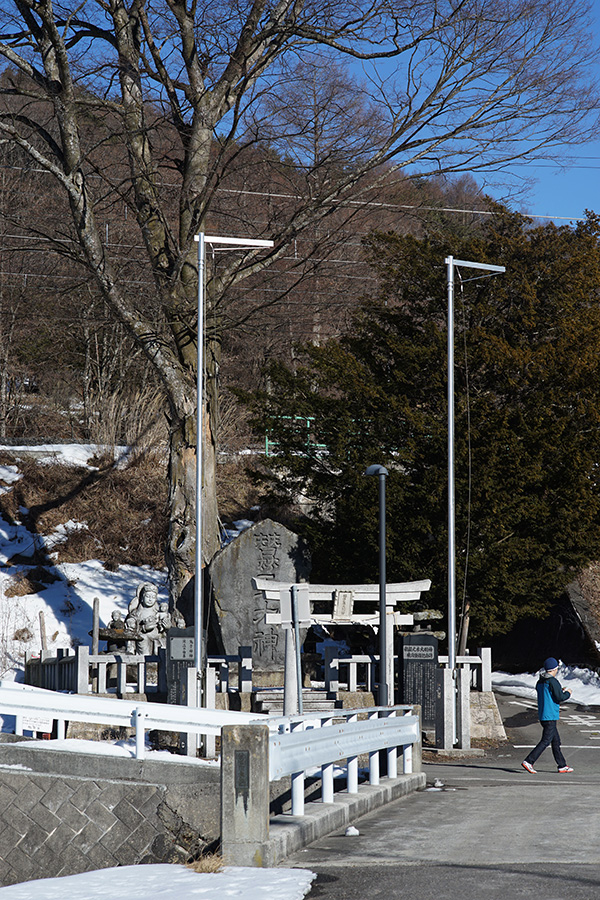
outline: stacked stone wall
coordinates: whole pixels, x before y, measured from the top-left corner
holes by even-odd
[[[74,874],[100,868],[145,863],[184,862],[218,840],[220,793],[217,770],[174,764],[151,765],[151,772],[139,772],[141,764],[134,760],[111,760],[103,766],[102,759],[74,754],[30,750],[23,754],[12,744],[6,760],[6,748],[0,748],[0,885],[6,885],[41,878]],[[52,768],[69,768],[73,771],[90,770],[90,775],[47,771]],[[108,776],[101,777],[102,767],[109,770]],[[131,768],[139,770],[131,778]],[[29,761],[37,763],[34,770]]]

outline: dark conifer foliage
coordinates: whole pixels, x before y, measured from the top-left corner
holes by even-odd
[[[363,477],[364,469],[373,462],[388,466],[388,577],[390,581],[429,577],[434,581],[428,601],[443,607],[447,589],[447,331],[446,256],[507,266],[505,275],[489,278],[472,269],[457,270],[455,314],[457,593],[470,601],[473,637],[485,638],[508,631],[522,616],[541,616],[581,566],[597,556],[600,545],[600,350],[600,220],[592,214],[579,227],[532,226],[530,221],[499,208],[477,237],[465,239],[458,233],[421,240],[394,234],[375,234],[368,242],[380,289],[364,303],[348,336],[321,347],[305,346],[296,371],[274,365],[269,372],[271,391],[249,397],[258,429],[268,429],[275,450],[263,479],[271,501],[299,513],[299,498],[304,498],[300,520],[314,547],[314,580],[340,579],[348,582],[377,579],[377,489],[374,480]]]

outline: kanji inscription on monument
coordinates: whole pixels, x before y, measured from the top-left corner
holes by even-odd
[[[295,583],[307,580],[310,572],[308,553],[299,537],[281,524],[271,520],[264,520],[250,527],[218,554],[210,565],[210,578],[212,589],[212,629],[216,645],[214,652],[235,655],[240,646],[252,645],[253,679],[261,679],[260,673],[266,674],[263,683],[270,683],[270,675],[277,672],[282,678],[284,663],[284,636],[281,628],[265,623],[265,614],[279,612],[279,600],[267,600],[262,592],[253,588],[251,579],[255,577]],[[277,677],[273,683],[281,683]]]
[[[186,670],[194,665],[194,658],[195,640],[193,627],[186,628],[171,628],[167,634],[166,668],[167,698],[167,703],[178,704],[182,702],[181,691],[182,681]]]
[[[399,678],[400,686],[400,702],[420,704],[422,712],[422,723],[424,728],[430,729],[435,727],[436,710],[436,671],[438,667],[438,640],[434,635],[426,634],[401,635],[400,642]]]

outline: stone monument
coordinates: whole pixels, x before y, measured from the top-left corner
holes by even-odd
[[[211,625],[210,652],[237,655],[240,646],[252,646],[253,668],[253,682],[258,685],[279,686],[283,684],[285,652],[285,637],[281,627],[265,623],[266,613],[279,612],[279,602],[266,600],[263,592],[253,587],[252,578],[267,578],[279,582],[307,582],[310,572],[310,561],[308,551],[303,541],[294,533],[277,522],[267,519],[250,527],[218,554],[210,564],[209,575],[211,594]]]
[[[399,703],[413,703],[421,705],[422,724],[423,730],[433,730],[436,726],[436,683],[438,664],[438,640],[433,634],[425,632],[416,632],[412,634],[400,636],[398,643],[399,657]]]

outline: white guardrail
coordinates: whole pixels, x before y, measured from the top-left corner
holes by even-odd
[[[398,775],[398,749],[401,753],[403,774],[413,772],[413,746],[421,742],[420,717],[414,714],[411,706],[391,707],[369,707],[364,709],[340,710],[323,714],[271,719],[268,724],[277,726],[277,733],[271,733],[269,743],[269,777],[272,781],[290,774],[292,783],[292,815],[303,815],[305,774],[317,769],[321,779],[321,798],[324,803],[332,803],[334,798],[334,763],[345,760],[347,793],[358,793],[359,771],[358,756],[368,754],[368,779],[371,786],[380,784],[379,750],[387,750],[387,776],[395,779]]]
[[[398,750],[401,754],[403,774],[413,771],[413,745],[420,743],[420,720],[410,706],[374,707],[287,717],[270,717],[249,713],[153,703],[50,691],[12,682],[0,681],[0,715],[13,715],[16,719],[15,733],[23,734],[23,723],[26,718],[51,720],[57,722],[57,738],[64,739],[66,722],[73,721],[135,728],[136,759],[145,759],[145,732],[152,729],[207,735],[220,735],[223,727],[229,725],[269,725],[269,780],[276,780],[288,775],[292,776],[292,814],[302,816],[304,809],[304,783],[306,775],[322,777],[322,801],[333,802],[334,786],[334,764],[345,760],[348,793],[358,792],[358,756],[367,753],[369,761],[369,782],[374,785],[379,784],[379,750],[387,751],[387,776],[394,779],[398,773]]]
[[[65,722],[73,721],[135,728],[136,746],[136,759],[145,758],[145,731],[154,729],[184,732],[206,735],[220,735],[223,725],[249,724],[257,720],[256,714],[144,702],[138,700],[116,699],[80,694],[51,691],[12,682],[0,681],[0,713],[16,716],[15,732],[20,735],[23,731],[23,716],[44,718],[57,721],[57,739],[65,738]]]

